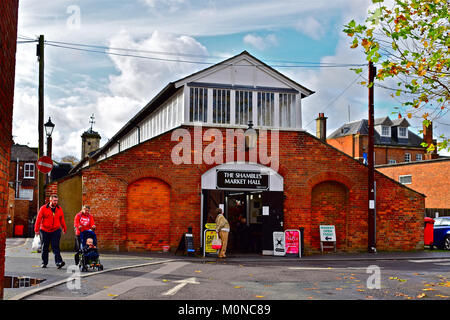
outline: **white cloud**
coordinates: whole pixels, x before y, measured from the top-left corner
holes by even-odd
[[[275,34],[269,34],[264,37],[259,36],[251,34],[247,34],[243,39],[244,43],[245,43],[254,47],[260,50],[264,50],[270,47],[277,46],[278,42]]]
[[[316,18],[309,16],[304,19],[300,20],[295,26],[296,30],[305,35],[315,40],[319,40],[325,34],[326,28],[325,24],[323,22],[319,22]]]

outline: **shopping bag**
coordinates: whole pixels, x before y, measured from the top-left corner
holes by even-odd
[[[221,240],[217,237],[213,239],[211,245],[213,249],[217,250],[222,248],[222,244]]]
[[[35,236],[32,243],[32,251],[36,251],[40,248],[41,244],[40,241],[40,237],[39,235],[35,235]]]

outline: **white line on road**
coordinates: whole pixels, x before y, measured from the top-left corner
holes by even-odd
[[[178,291],[188,284],[199,284],[199,282],[197,282],[195,277],[191,277],[191,278],[184,279],[182,280],[174,281],[174,283],[179,283],[179,284],[166,292],[161,295],[167,296],[171,296],[175,295]]]
[[[418,263],[428,263],[433,262],[431,263],[440,262],[450,262],[450,258],[446,258],[448,259],[431,259],[415,260],[408,260],[409,262]]]
[[[319,270],[324,271],[343,270],[367,270],[367,267],[290,267],[287,269],[294,270]]]

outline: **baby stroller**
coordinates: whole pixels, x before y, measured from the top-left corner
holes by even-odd
[[[103,266],[100,261],[98,252],[97,248],[89,248],[89,247],[86,243],[89,238],[93,240],[93,246],[97,247],[97,240],[95,232],[91,230],[87,230],[80,233],[80,238],[79,249],[75,256],[75,262],[79,267],[82,272],[88,271],[88,269],[100,271],[103,270]]]

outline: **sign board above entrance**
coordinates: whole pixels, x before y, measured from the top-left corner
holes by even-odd
[[[247,171],[225,170],[217,170],[217,189],[238,189],[261,190],[267,190],[269,187],[269,178],[268,174],[257,171]]]

